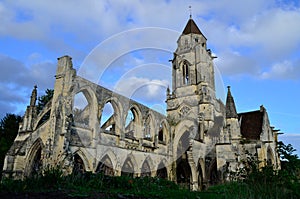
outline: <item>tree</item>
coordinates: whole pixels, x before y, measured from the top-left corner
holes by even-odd
[[[18,132],[19,124],[20,123],[22,119],[21,116],[13,114],[6,114],[6,116],[5,117],[1,119],[0,124],[0,171],[2,171],[4,160],[5,156],[12,144]]]
[[[39,97],[38,96],[37,112],[40,113],[47,103],[52,99],[54,92],[54,90],[52,89],[46,89],[45,94],[46,95],[43,95]]]
[[[286,145],[281,141],[279,141],[278,144],[278,152],[280,156],[281,161],[281,165],[282,169],[283,170],[294,176],[300,175],[299,174],[300,168],[300,160],[297,154],[294,154],[295,150],[296,151],[291,144]]]

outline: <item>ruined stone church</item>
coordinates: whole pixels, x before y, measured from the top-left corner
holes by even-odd
[[[200,190],[208,186],[227,180],[229,172],[238,170],[243,167],[243,161],[249,154],[258,159],[261,167],[268,164],[273,165],[274,169],[280,169],[280,161],[276,150],[277,132],[270,124],[266,109],[262,106],[252,112],[237,113],[233,96],[229,86],[225,105],[216,95],[213,56],[211,50],[207,48],[207,40],[191,17],[178,40],[172,63],[172,88],[166,90],[167,115],[163,115],[133,100],[93,83],[88,80],[76,75],[76,71],[73,67],[71,57],[65,56],[58,58],[53,97],[41,111],[37,110],[36,102],[37,98],[37,88],[33,89],[29,105],[20,124],[18,134],[12,146],[6,155],[3,171],[3,176],[21,179],[35,175],[50,167],[57,167],[63,170],[66,174],[77,172],[100,172],[106,175],[116,176],[127,175],[135,177],[149,176],[169,179],[193,190]],[[74,99],[79,95],[83,96],[87,102],[85,107],[79,109],[74,106]],[[110,105],[113,109],[113,114],[102,123],[103,108]]]

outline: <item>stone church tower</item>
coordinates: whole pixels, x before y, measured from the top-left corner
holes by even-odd
[[[221,101],[216,100],[213,58],[217,58],[212,55],[211,49],[207,49],[207,40],[192,18],[190,18],[177,42],[178,45],[172,61],[172,91],[167,96],[167,115],[174,138],[174,145],[173,156],[177,158],[173,166],[176,167],[177,179],[178,183],[192,183],[193,189],[197,189],[205,184],[212,184],[217,181],[215,149],[214,145],[218,142],[222,134],[225,123],[224,116],[225,112],[225,108]]]
[[[18,134],[4,161],[3,176],[19,179],[36,175],[40,175],[45,168],[59,166],[66,174],[90,171],[96,173],[100,172],[104,175],[142,177],[147,176],[163,178],[175,181],[181,186],[195,190],[201,190],[209,186],[228,180],[228,174],[244,167],[242,163],[250,154],[260,161],[261,168],[268,164],[273,165],[274,169],[280,169],[280,162],[276,148],[277,140],[277,130],[271,127],[266,109],[262,106],[258,110],[242,113],[237,113],[234,99],[229,86],[225,105],[216,97],[214,67],[213,61],[215,57],[207,46],[207,39],[197,26],[194,20],[190,18],[178,40],[172,63],[172,88],[167,88],[167,115],[163,115],[135,101],[89,81],[77,75],[70,56],[64,56],[58,59],[53,98],[38,113],[36,108],[37,88],[33,89],[30,101],[19,128]],[[102,122],[105,107],[110,107],[113,113]],[[86,102],[83,107],[76,106],[76,100],[78,96]]]

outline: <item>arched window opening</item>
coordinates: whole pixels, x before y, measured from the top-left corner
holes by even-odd
[[[74,122],[75,126],[88,127],[89,123],[89,117],[90,113],[89,108],[89,104],[87,99],[83,92],[78,92],[74,97],[73,114],[74,118]]]
[[[115,133],[115,123],[116,125],[115,116],[115,112],[113,107],[111,103],[109,102],[107,102],[103,108],[101,117],[100,124],[101,129],[108,132],[112,132]]]
[[[160,144],[166,144],[166,131],[167,131],[166,127],[162,122],[159,127],[158,138],[158,140]]]
[[[73,158],[75,159],[73,159],[74,161],[74,165],[72,173],[76,175],[79,174],[83,174],[85,172],[85,168],[84,163],[80,156],[77,154],[75,154]]]
[[[151,170],[149,165],[147,161],[145,160],[142,166],[141,171],[141,177],[150,177],[151,175]]]
[[[135,133],[137,132],[135,132],[137,125],[137,111],[134,109],[136,108],[132,108],[129,110],[128,111],[125,122],[125,136],[126,138],[135,139]]]
[[[164,137],[163,128],[161,124],[160,126],[158,136],[159,143],[163,143],[164,141]]]
[[[184,61],[183,66],[183,84],[186,85],[190,84],[189,71],[189,67],[186,61],[185,63]]]
[[[132,123],[135,121],[135,116],[132,110],[131,109],[129,110],[128,111],[126,119],[125,126],[127,127]]]
[[[122,176],[126,176],[133,177],[134,171],[134,167],[132,161],[128,158],[127,158],[123,165],[121,173]]]
[[[47,121],[49,120],[50,116],[51,110],[50,110],[46,112],[41,118],[38,123],[37,128],[43,124]]]
[[[157,170],[156,175],[159,179],[160,178],[167,179],[168,175],[167,174],[167,170],[165,166],[161,161],[160,163]]]
[[[110,176],[114,176],[114,172],[112,163],[110,158],[107,155],[103,158],[102,159],[98,165],[97,169],[96,170],[97,173],[102,173],[104,175]]]
[[[150,115],[148,115],[145,121],[144,126],[144,138],[150,140],[152,139],[151,134],[151,119]]]

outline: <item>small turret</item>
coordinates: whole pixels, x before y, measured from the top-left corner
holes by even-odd
[[[238,119],[238,115],[236,109],[235,103],[232,95],[230,90],[230,86],[227,86],[228,90],[226,102],[226,120],[227,128],[229,135],[229,141],[237,140],[241,138],[240,127]]]
[[[238,118],[238,117],[235,104],[234,100],[232,94],[231,96],[230,86],[226,87],[228,88],[228,90],[226,102],[226,118]]]
[[[27,132],[31,132],[33,129],[33,125],[36,119],[37,115],[37,109],[36,105],[37,95],[37,86],[35,85],[32,91],[32,93],[30,99],[30,103],[26,110],[24,117],[19,129],[19,132],[25,133]]]
[[[31,95],[30,104],[30,106],[35,106],[36,105],[37,95],[37,85],[35,85]]]

